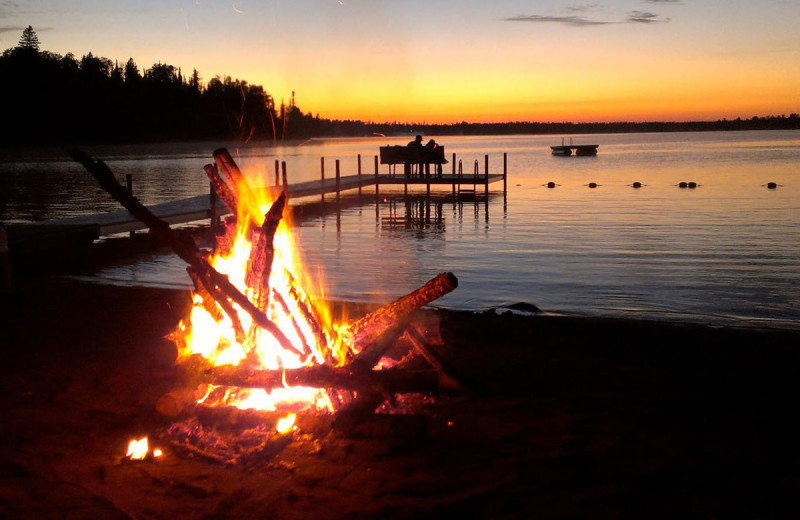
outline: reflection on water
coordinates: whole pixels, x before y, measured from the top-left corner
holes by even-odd
[[[478,309],[524,301],[551,312],[798,327],[800,323],[800,141],[800,131],[775,132],[640,134],[573,136],[574,143],[600,144],[597,157],[555,157],[548,148],[558,138],[543,136],[433,137],[469,164],[490,154],[490,171],[499,171],[504,151],[508,154],[508,197],[506,209],[496,183],[488,207],[482,197],[454,200],[446,190],[427,202],[422,191],[406,202],[396,193],[383,193],[377,209],[368,196],[366,204],[298,223],[297,233],[306,262],[318,270],[328,297],[355,300],[387,300],[408,292],[442,271],[453,271],[460,279],[460,287],[437,303],[448,307]],[[0,166],[0,218],[8,220],[46,218],[80,210],[116,209],[77,168],[66,162],[7,164]],[[329,164],[340,158],[343,174],[355,173],[358,154],[362,154],[364,173],[371,174],[377,146],[407,142],[405,138],[318,140],[301,147],[240,149],[238,160],[247,171],[255,171],[269,183],[276,159],[287,161],[290,183],[320,177],[320,156]],[[108,162],[118,175],[133,174],[136,193],[148,204],[208,191],[202,168],[211,152],[143,157],[120,154]],[[95,278],[125,283],[190,286],[180,262],[167,255],[105,270]],[[696,182],[696,189],[678,188],[679,182]],[[767,182],[777,182],[778,189],[766,189]]]

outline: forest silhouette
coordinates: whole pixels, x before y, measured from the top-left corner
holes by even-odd
[[[773,129],[800,129],[800,118],[797,114],[717,121],[582,123],[559,122],[457,123],[453,124],[385,123],[325,119],[302,112],[293,99],[277,108],[274,98],[261,86],[242,80],[216,76],[204,84],[195,69],[187,76],[179,67],[159,62],[142,71],[132,57],[123,65],[89,53],[78,59],[71,53],[63,55],[41,50],[38,36],[30,25],[23,32],[16,47],[5,50],[0,57],[0,105],[5,121],[0,130],[3,142],[10,145],[54,144],[123,143],[207,140],[266,141],[279,142],[317,137],[426,134],[437,135],[556,134]]]

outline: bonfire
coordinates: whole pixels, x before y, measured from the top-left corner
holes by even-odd
[[[76,150],[69,152],[95,176],[101,186],[183,259],[194,285],[192,309],[170,337],[177,344],[180,373],[176,387],[157,401],[156,410],[175,421],[165,432],[171,444],[225,463],[274,452],[294,433],[296,413],[331,415],[333,429],[349,433],[386,401],[392,401],[396,394],[427,392],[458,387],[451,373],[430,347],[427,332],[410,318],[416,310],[456,288],[458,279],[451,273],[442,273],[418,289],[355,320],[335,321],[329,306],[303,288],[313,282],[299,258],[285,217],[289,188],[253,190],[227,150],[214,151],[215,163],[204,166],[215,192],[230,212],[216,234],[213,250],[201,250],[188,235],[175,233],[168,224],[155,216],[120,184],[106,164]],[[233,447],[198,421],[198,410],[258,410],[264,421],[236,434],[237,440],[256,438],[254,445]],[[410,355],[397,360],[383,357],[399,344],[423,357],[429,365],[424,371],[409,366]],[[317,281],[316,293],[323,292]]]

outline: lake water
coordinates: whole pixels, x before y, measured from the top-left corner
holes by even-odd
[[[325,280],[326,297],[359,301],[385,301],[409,292],[442,271],[453,271],[461,281],[458,289],[436,303],[444,307],[478,310],[521,302],[533,303],[547,312],[575,315],[649,318],[722,324],[800,328],[800,132],[794,131],[573,135],[574,144],[600,144],[597,157],[560,157],[550,154],[549,146],[562,143],[558,136],[433,137],[446,147],[448,159],[454,151],[467,173],[488,154],[492,173],[502,171],[503,152],[508,154],[508,192],[505,206],[501,183],[492,184],[488,208],[482,197],[452,200],[447,187],[428,203],[422,193],[409,203],[387,195],[377,209],[369,196],[363,205],[297,224],[298,241],[307,264]],[[81,168],[51,151],[31,161],[22,156],[0,165],[0,220],[9,222],[55,218],[78,213],[118,209]],[[117,147],[88,150],[106,161],[119,177],[131,172],[137,197],[149,204],[208,192],[207,180],[202,170],[217,143],[164,147]],[[243,147],[238,150],[239,165],[272,183],[275,159],[286,161],[290,183],[319,178],[321,157],[325,157],[326,176],[333,176],[334,161],[339,158],[343,174],[355,173],[357,155],[362,153],[364,172],[373,172],[372,158],[381,144],[406,144],[408,138],[313,140],[295,147]],[[93,274],[90,279],[111,283],[190,287],[182,262],[170,255],[152,255]],[[681,181],[698,183],[696,189],[678,188]],[[767,189],[767,182],[777,182],[778,189]]]

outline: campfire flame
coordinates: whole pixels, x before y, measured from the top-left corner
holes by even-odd
[[[148,437],[146,436],[140,439],[133,439],[129,442],[126,457],[131,460],[136,461],[141,461],[146,459],[150,454],[154,458],[160,458],[163,454],[162,450],[157,448],[150,452]]]
[[[344,327],[333,322],[328,308],[315,302],[301,287],[311,279],[304,269],[286,219],[280,219],[273,237],[262,237],[270,208],[277,202],[269,190],[253,191],[244,181],[233,188],[237,196],[237,212],[234,229],[227,230],[232,242],[226,247],[219,247],[209,258],[210,264],[253,302],[267,302],[265,308],[266,316],[279,330],[288,342],[254,323],[251,316],[234,302],[230,302],[240,322],[240,328],[216,301],[197,292],[193,296],[193,306],[189,317],[181,322],[173,337],[178,344],[181,358],[199,354],[213,366],[230,365],[256,370],[282,370],[326,363],[344,365],[347,350],[336,331]],[[325,389],[288,386],[284,381],[284,387],[272,390],[231,388],[209,385],[208,392],[199,402],[203,404],[272,411],[279,409],[333,411],[334,405]],[[258,280],[258,264],[264,243],[261,239],[272,240],[272,259],[267,255],[268,284]],[[317,290],[322,285],[316,281]]]

